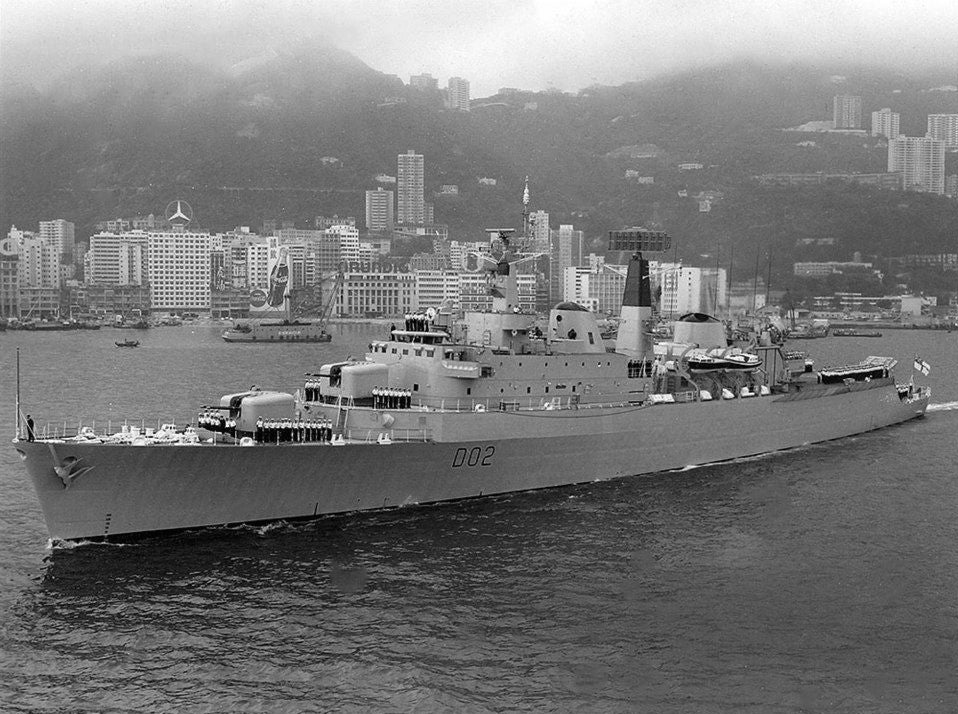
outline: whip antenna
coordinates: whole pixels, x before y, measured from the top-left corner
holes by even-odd
[[[15,432],[15,438],[19,440],[20,434],[21,419],[20,400],[20,349],[18,346],[16,349],[16,409]]]

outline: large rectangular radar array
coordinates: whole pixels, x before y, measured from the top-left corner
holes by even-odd
[[[631,252],[665,252],[671,248],[671,238],[664,232],[635,227],[629,229],[609,231],[609,250]]]

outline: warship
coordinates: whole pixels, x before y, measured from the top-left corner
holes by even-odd
[[[816,372],[813,363],[761,337],[745,345],[729,346],[724,323],[697,313],[676,320],[670,340],[652,343],[654,319],[646,253],[667,250],[671,239],[663,232],[636,228],[610,232],[610,249],[631,253],[615,344],[603,342],[595,315],[577,303],[561,302],[543,317],[521,308],[516,275],[526,260],[511,230],[493,230],[490,250],[473,256],[487,277],[489,306],[456,318],[446,305],[409,315],[382,339],[372,340],[363,358],[327,363],[307,374],[296,394],[256,389],[225,395],[189,426],[166,424],[156,429],[125,428],[118,434],[98,434],[86,426],[67,437],[42,438],[21,428],[14,443],[36,491],[52,540],[121,539],[125,536],[220,525],[261,523],[450,501],[659,472],[785,450],[865,432],[922,416],[931,397],[928,387],[895,381],[893,358],[874,357],[827,372]]]

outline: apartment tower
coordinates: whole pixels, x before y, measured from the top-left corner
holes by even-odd
[[[888,143],[888,171],[901,173],[903,190],[917,191],[940,194],[944,194],[944,161],[945,145],[943,141],[929,137],[909,137],[902,134]]]
[[[453,77],[448,80],[446,103],[447,108],[455,110],[468,112],[470,109],[470,86],[469,81],[460,77]]]
[[[883,136],[888,139],[893,139],[899,136],[900,132],[900,114],[896,112],[892,112],[890,108],[885,108],[871,113],[871,136]]]
[[[425,223],[424,181],[424,156],[417,154],[412,150],[408,150],[405,154],[398,154],[397,183],[397,223],[408,225],[421,225]]]
[[[860,96],[850,95],[836,95],[833,100],[833,114],[834,128],[839,129],[861,129],[862,121],[862,102]]]
[[[958,114],[930,114],[927,119],[927,136],[944,142],[945,151],[958,149]]]

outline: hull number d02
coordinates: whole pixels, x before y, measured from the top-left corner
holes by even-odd
[[[492,465],[492,459],[495,453],[495,448],[492,444],[484,447],[480,446],[469,448],[460,447],[456,450],[452,464],[452,468],[469,467],[484,467]]]

